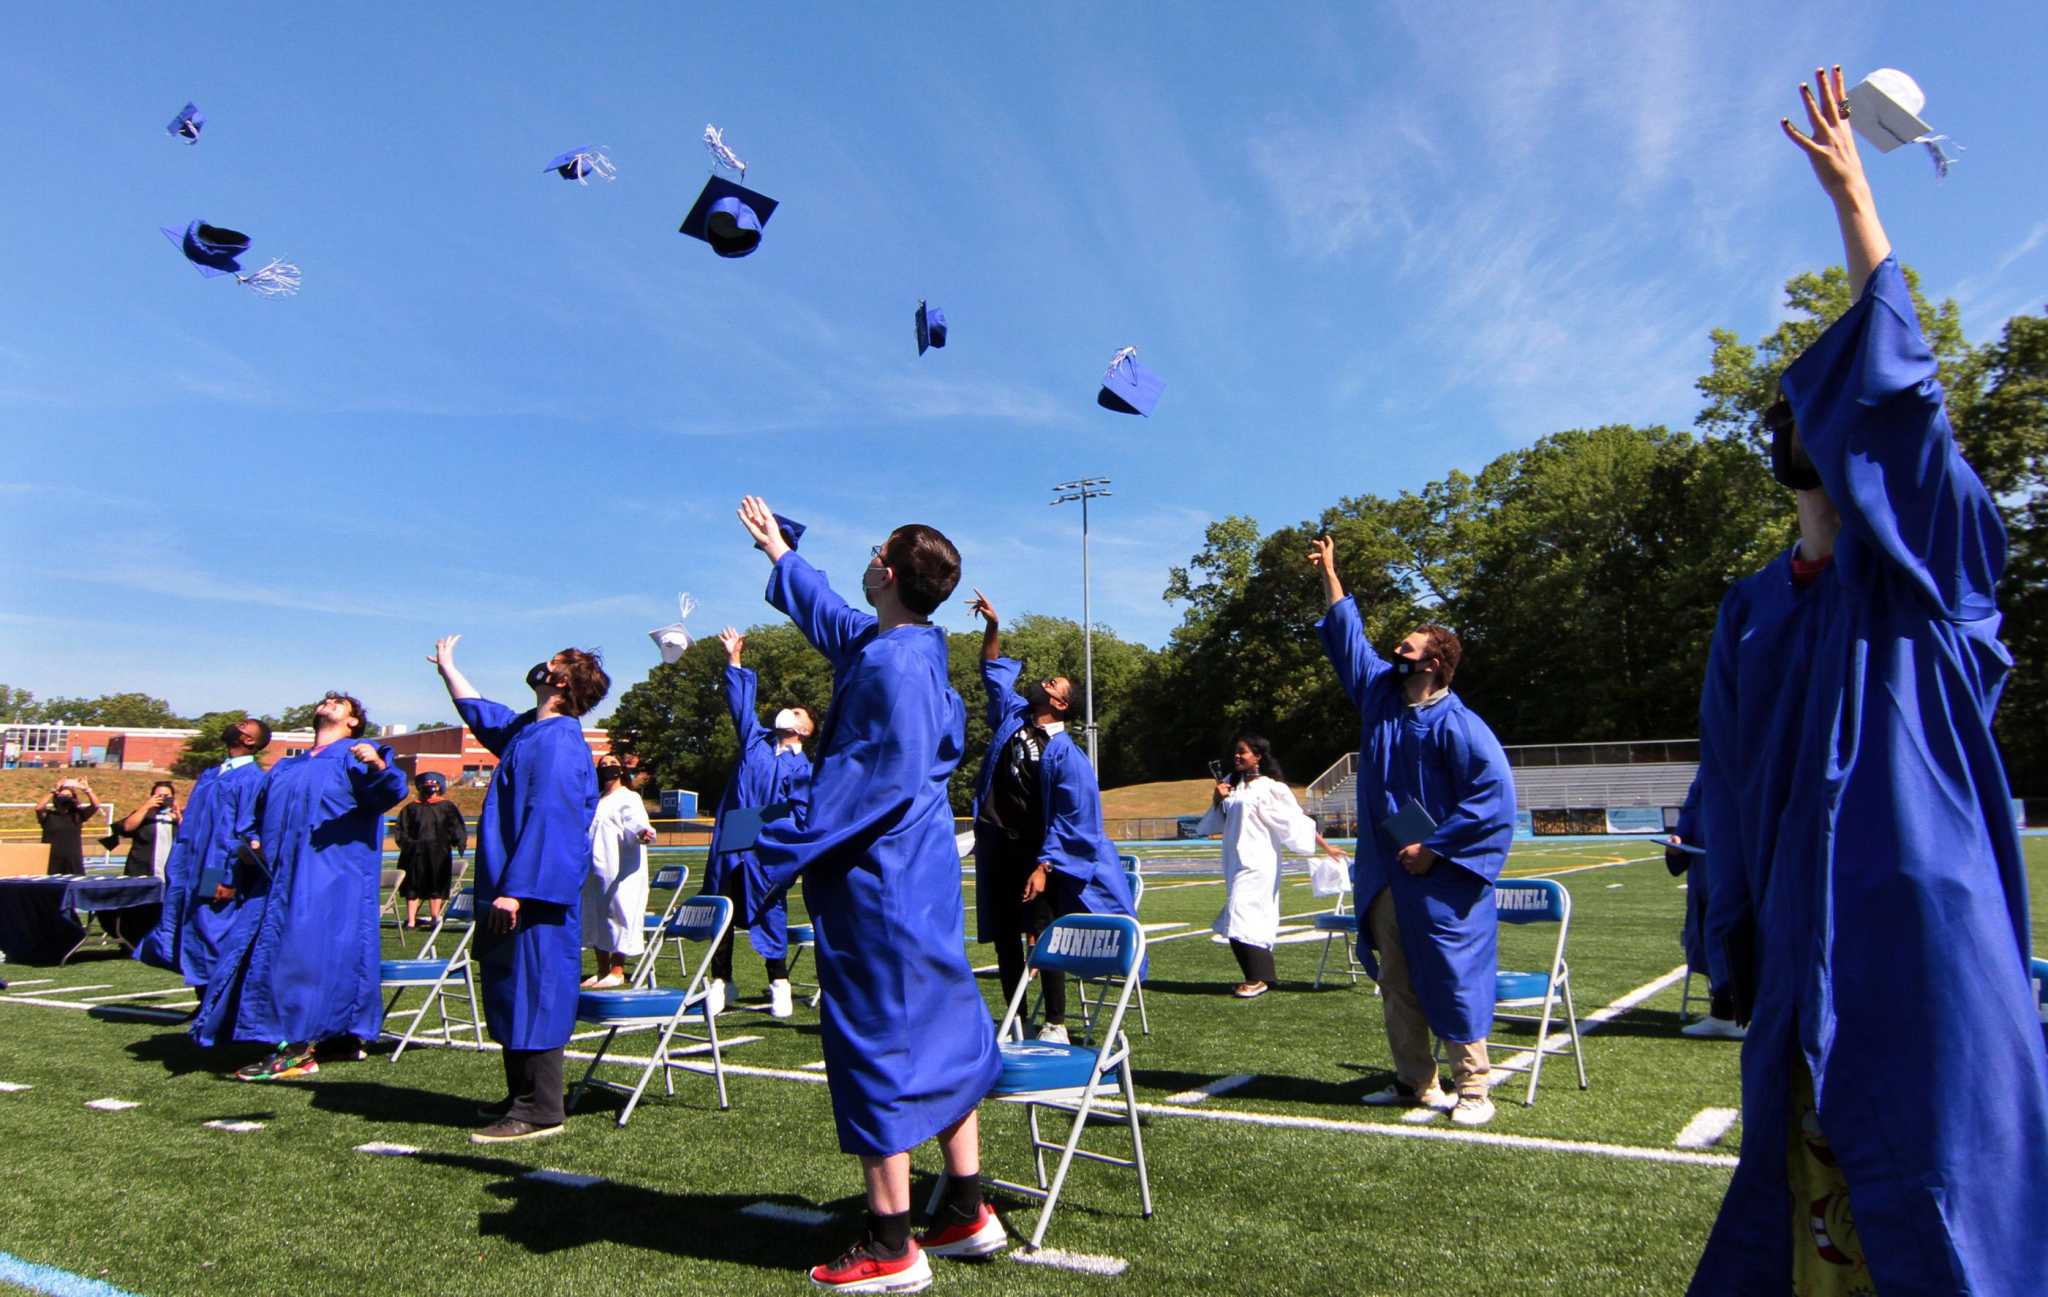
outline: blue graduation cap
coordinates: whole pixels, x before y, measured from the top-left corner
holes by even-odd
[[[193,220],[183,231],[170,227],[160,227],[160,231],[171,241],[205,278],[232,274],[238,282],[265,297],[294,295],[298,290],[301,276],[300,268],[292,263],[274,259],[258,270],[247,274],[242,273],[239,259],[251,246],[251,238],[242,232]]]
[[[806,530],[805,525],[778,513],[772,515],[784,540],[792,550],[797,549],[799,540]]]
[[[707,242],[718,256],[729,258],[745,257],[754,251],[762,239],[762,229],[778,205],[775,200],[713,173],[679,228],[679,232]],[[708,124],[703,138],[717,165],[725,166],[744,177],[747,167],[724,143],[721,130]]]
[[[608,181],[615,179],[615,167],[603,150],[606,146],[589,146],[585,145],[564,153],[549,161],[544,170],[554,172],[564,179],[574,181],[587,187],[587,176],[593,175]]]
[[[921,299],[915,315],[915,327],[918,352],[923,355],[929,347],[943,348],[946,344],[947,334],[947,323],[943,311],[936,307],[930,307]]]
[[[1110,410],[1149,417],[1164,388],[1164,380],[1135,360],[1137,348],[1127,346],[1115,354],[1105,373],[1097,399],[1098,405]]]
[[[167,133],[189,145],[197,145],[205,120],[204,115],[199,111],[194,103],[188,102],[166,127]]]

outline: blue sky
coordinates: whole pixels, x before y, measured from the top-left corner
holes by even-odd
[[[463,665],[486,691],[516,698],[525,665],[566,643],[605,648],[620,691],[659,659],[644,635],[692,591],[697,634],[772,616],[731,507],[749,490],[814,527],[804,551],[849,585],[868,548],[899,520],[940,525],[1004,612],[1080,615],[1077,513],[1046,507],[1052,483],[1087,473],[1116,479],[1095,517],[1097,621],[1156,645],[1179,617],[1158,593],[1213,517],[1248,512],[1269,528],[1311,516],[1343,494],[1399,492],[1563,428],[1615,421],[1691,423],[1711,326],[1768,330],[1787,275],[1840,258],[1830,212],[1776,123],[1817,61],[1905,68],[1928,92],[1927,119],[1968,148],[1943,185],[1917,150],[1867,156],[1889,231],[1932,295],[1956,297],[1973,339],[2048,301],[2048,120],[2031,95],[2048,50],[2040,4],[1971,5],[1968,19],[1883,3],[1809,6],[1552,5],[1443,6],[767,6],[731,24],[684,5],[422,7],[412,12],[212,5],[202,28],[173,6],[53,5],[1,53],[19,158],[0,226],[15,253],[0,331],[1,680],[46,695],[145,689],[189,713],[228,705],[275,711],[333,686],[356,690],[385,722],[449,717],[426,656],[437,633],[464,632]],[[756,255],[727,262],[674,231],[708,171],[703,126],[715,121],[779,208]],[[226,280],[200,280],[156,231],[195,218],[238,228],[305,269],[300,297],[269,303]],[[1103,364],[1126,343],[1168,383],[1153,419],[1111,415],[1092,401]],[[582,188],[540,173],[549,156],[584,143],[609,145],[619,180]],[[917,358],[910,314],[921,296],[947,310],[950,346]],[[170,142],[161,126],[188,97],[210,117],[197,149]]]

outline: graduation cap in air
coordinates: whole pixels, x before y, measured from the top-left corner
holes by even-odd
[[[1925,94],[1910,75],[1896,69],[1882,68],[1873,71],[1848,92],[1849,116],[1855,130],[1882,153],[1888,153],[1902,145],[1917,143],[1925,146],[1939,176],[1945,177],[1954,160],[1941,146],[1949,137],[1937,134],[1918,116],[1925,103]]]
[[[605,146],[592,147],[586,145],[562,154],[548,162],[543,171],[553,171],[562,178],[587,186],[587,177],[593,175],[607,181],[615,180],[615,166],[604,151]]]
[[[775,200],[716,174],[715,170],[679,228],[679,232],[707,242],[718,256],[729,258],[745,257],[754,251],[762,239],[762,229],[778,205]],[[707,124],[703,141],[714,157],[714,166],[726,166],[744,178],[747,166],[725,145],[720,129]]]
[[[281,260],[273,260],[254,272],[242,274],[239,259],[251,246],[251,237],[241,232],[195,220],[181,231],[172,227],[159,228],[205,278],[230,275],[262,296],[288,296],[298,292],[301,274],[299,267]]]
[[[936,307],[931,307],[921,298],[915,316],[915,328],[918,353],[923,356],[928,347],[942,348],[946,345],[947,333],[947,323],[943,311]]]
[[[197,145],[205,120],[204,115],[199,111],[194,103],[188,102],[166,127],[167,133],[189,145]]]
[[[1137,348],[1128,346],[1115,353],[1105,373],[1097,399],[1098,405],[1110,410],[1149,417],[1163,390],[1164,382],[1154,373],[1136,361]]]
[[[805,525],[780,514],[772,514],[773,517],[784,540],[792,550],[797,549],[801,537],[807,529]]]
[[[696,609],[695,601],[688,593],[679,594],[679,616],[677,622],[649,632],[649,636],[658,647],[665,665],[675,664],[683,657],[693,642],[683,621]]]

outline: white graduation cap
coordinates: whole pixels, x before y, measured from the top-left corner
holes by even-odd
[[[1940,145],[1949,137],[1937,134],[1918,116],[1925,103],[1925,94],[1910,75],[1896,69],[1879,68],[1869,74],[1848,92],[1851,123],[1859,134],[1882,153],[1888,153],[1903,145],[1917,143],[1926,147],[1939,175],[1945,177],[1953,160]]]
[[[695,609],[696,603],[688,593],[679,594],[679,617],[675,623],[649,632],[649,636],[660,651],[664,665],[672,665],[681,659],[693,642],[684,622]]]

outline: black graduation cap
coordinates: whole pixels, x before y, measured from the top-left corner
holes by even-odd
[[[188,102],[166,127],[167,133],[189,145],[194,145],[198,142],[205,119],[194,103]]]
[[[248,235],[230,228],[213,226],[201,220],[193,220],[181,231],[172,227],[160,227],[160,231],[172,242],[204,278],[233,275],[237,281],[265,297],[294,295],[298,290],[301,276],[299,266],[275,259],[252,273],[242,274],[239,258],[248,251],[252,241]]]
[[[915,327],[918,351],[922,356],[929,347],[944,348],[947,338],[947,324],[945,315],[940,308],[928,306],[927,302],[921,299],[915,315]]]
[[[587,176],[593,175],[608,181],[615,179],[615,167],[601,146],[594,147],[586,145],[559,155],[548,162],[543,171],[553,171],[561,177],[587,186]]]
[[[720,257],[735,258],[751,254],[761,242],[763,228],[778,205],[775,200],[713,173],[679,228],[679,232],[707,242]],[[725,145],[720,130],[708,124],[703,139],[718,165],[726,166],[744,177],[747,166]]]
[[[1164,383],[1156,374],[1136,361],[1136,347],[1124,347],[1113,357],[1103,378],[1097,400],[1099,405],[1110,410],[1149,417],[1163,391]]]

